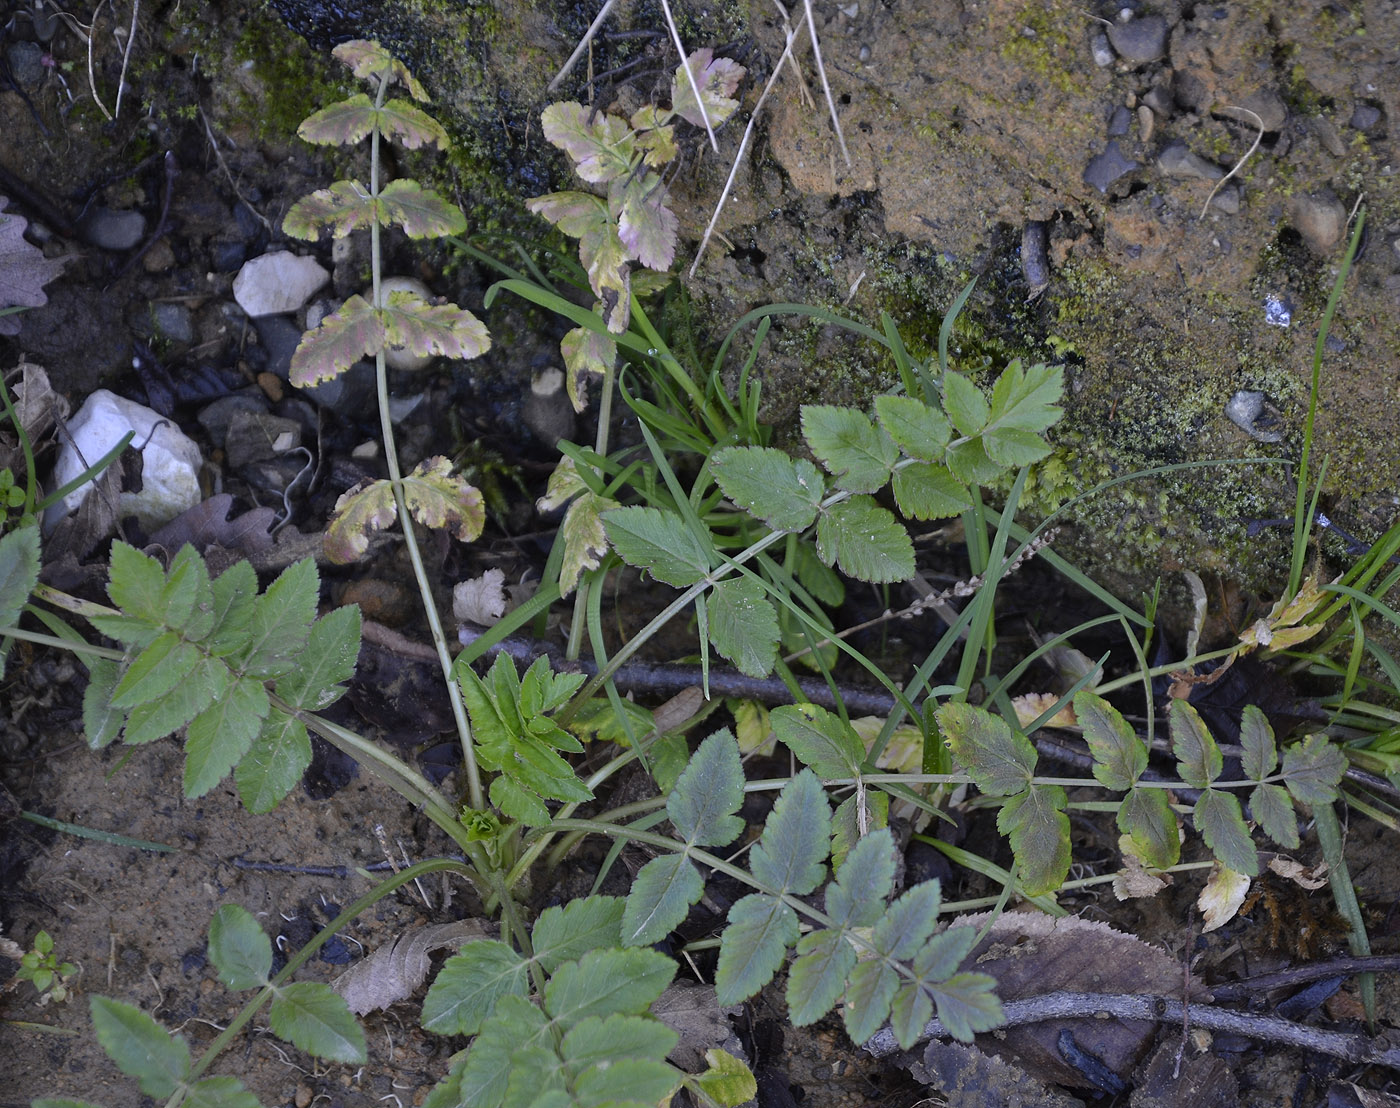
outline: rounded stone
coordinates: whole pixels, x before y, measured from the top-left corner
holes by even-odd
[[[1165,53],[1168,31],[1167,20],[1161,15],[1153,15],[1114,24],[1107,29],[1108,37],[1119,57],[1128,62],[1141,64],[1155,60]]]
[[[1294,196],[1290,206],[1290,212],[1293,225],[1311,251],[1319,256],[1327,256],[1336,248],[1344,235],[1346,223],[1346,210],[1339,199],[1329,191],[1318,194]]]
[[[330,278],[329,273],[312,258],[293,254],[287,251],[275,251],[250,260],[241,267],[233,285],[234,298],[250,318],[288,313],[299,310]]]

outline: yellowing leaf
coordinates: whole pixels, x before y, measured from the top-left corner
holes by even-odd
[[[541,512],[550,512],[562,507],[573,496],[588,489],[587,485],[579,474],[575,460],[566,454],[561,459],[548,479],[546,494],[537,500],[536,508]]]
[[[1312,637],[1322,629],[1322,623],[1302,623],[1330,597],[1319,585],[1316,577],[1312,576],[1302,583],[1297,594],[1290,600],[1281,599],[1275,603],[1268,615],[1254,624],[1240,636],[1240,642],[1246,651],[1258,647],[1280,650],[1288,649]]]
[[[333,238],[342,238],[351,232],[371,225],[376,220],[376,205],[365,186],[355,181],[341,180],[301,198],[293,204],[284,220],[283,229],[288,234],[307,241],[315,241],[323,230],[329,230]]]
[[[560,573],[560,596],[567,596],[574,590],[582,573],[597,568],[608,549],[606,534],[602,521],[602,514],[619,506],[618,502],[585,490],[569,507],[561,527],[561,533],[565,544]]]
[[[377,114],[369,97],[361,92],[344,100],[321,109],[305,119],[298,128],[298,136],[309,143],[329,145],[353,145],[369,135],[375,124]]]
[[[467,221],[460,209],[433,190],[423,188],[414,180],[404,179],[394,181],[385,186],[380,195],[381,223],[396,223],[412,238],[436,237],[464,233]]]
[[[1030,693],[1014,697],[1012,703],[1019,725],[1024,728],[1028,727],[1044,712],[1049,710],[1060,698],[1054,693]],[[1074,728],[1078,726],[1078,721],[1072,704],[1067,703],[1050,719],[1042,726],[1061,728]]]
[[[441,455],[424,460],[402,481],[406,507],[417,521],[429,528],[449,530],[459,541],[472,542],[482,533],[485,521],[484,503],[480,492],[459,475],[452,474],[452,462]]]
[[[440,123],[409,102],[395,98],[385,103],[377,114],[377,122],[381,133],[408,149],[417,149],[424,145],[434,145],[443,150],[447,149],[451,144],[447,133]]]
[[[386,345],[404,349],[416,355],[429,355],[465,359],[475,358],[490,347],[490,339],[485,327],[472,313],[453,304],[429,305],[409,291],[390,293],[388,305],[380,311]]]
[[[539,196],[526,201],[527,209],[550,221],[566,234],[576,238],[581,238],[595,231],[609,220],[608,208],[601,198],[588,193],[573,191],[567,191]]]
[[[708,116],[710,127],[718,126],[729,118],[738,107],[738,101],[730,98],[746,72],[746,68],[727,58],[714,59],[712,49],[707,47],[694,51],[682,66],[678,66],[672,82],[672,97],[673,111],[694,125],[704,127]],[[683,71],[688,67],[694,80],[694,87]],[[696,98],[695,89],[699,90],[699,102]]]
[[[354,40],[336,45],[331,54],[351,68],[355,75],[362,79],[376,77],[382,80],[400,80],[409,90],[411,95],[421,102],[427,101],[428,97],[422,86],[409,72],[405,65],[393,57],[377,40]]]
[[[587,378],[590,373],[604,375],[613,367],[617,356],[617,343],[612,338],[588,327],[578,327],[569,331],[560,342],[560,348],[566,367],[566,390],[576,412],[583,412],[587,403]]]
[[[1250,878],[1217,863],[1212,868],[1210,876],[1197,901],[1197,906],[1204,916],[1203,932],[1212,931],[1222,926],[1236,915],[1250,887]]]
[[[575,164],[575,171],[583,180],[595,183],[605,183],[630,172],[634,142],[627,122],[617,117],[587,108],[576,102],[558,102],[548,106],[540,116],[544,133],[547,140],[566,152]]]
[[[348,564],[363,555],[368,546],[368,535],[391,525],[397,517],[397,507],[391,484],[386,480],[379,480],[347,491],[337,501],[332,518],[324,537],[323,545],[327,558],[333,563]]]
[[[616,181],[610,189],[610,205],[618,214],[618,236],[632,257],[648,268],[661,271],[668,270],[674,258],[677,237],[678,219],[667,205],[668,193],[656,173],[648,173],[640,177],[629,177],[624,184]]]
[[[1119,845],[1124,865],[1123,869],[1114,875],[1112,884],[1115,896],[1119,900],[1153,897],[1173,881],[1170,875],[1149,870],[1138,855],[1132,838],[1128,835],[1119,835]]]
[[[373,356],[383,347],[385,339],[384,326],[370,304],[357,294],[349,298],[337,311],[326,317],[316,329],[306,333],[291,359],[289,379],[295,387],[305,387],[334,377],[347,370],[362,357]]]

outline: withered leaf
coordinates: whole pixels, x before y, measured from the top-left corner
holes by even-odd
[[[352,966],[333,980],[330,986],[343,998],[354,1013],[361,1016],[409,998],[426,979],[430,966],[430,955],[439,949],[459,945],[468,939],[485,938],[485,928],[477,920],[462,920],[446,924],[421,927],[405,932],[392,941],[379,946],[373,954]]]
[[[9,198],[0,197],[0,310],[11,307],[40,307],[48,302],[42,287],[61,273],[65,262],[61,259],[46,259],[41,251],[22,237],[28,223],[21,216],[4,213]],[[19,333],[20,320],[17,314],[2,314],[0,318],[0,334],[15,335]]]

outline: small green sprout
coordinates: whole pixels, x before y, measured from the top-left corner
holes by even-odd
[[[69,997],[71,980],[79,971],[79,967],[69,962],[59,962],[54,952],[54,941],[47,931],[41,930],[34,937],[33,948],[22,956],[20,969],[16,975],[18,979],[31,981],[40,995],[39,1003],[41,1007],[52,1001],[63,1003]]]

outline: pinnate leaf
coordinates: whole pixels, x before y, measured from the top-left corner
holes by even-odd
[[[332,55],[351,68],[355,75],[362,79],[376,78],[389,81],[398,80],[409,89],[411,95],[420,102],[428,99],[423,87],[410,73],[404,64],[395,58],[376,40],[352,40],[340,44],[333,48]]]
[[[345,691],[338,685],[353,678],[360,648],[361,636],[361,615],[358,605],[351,604],[337,608],[314,622],[310,630],[303,664],[280,679],[277,685],[277,696],[295,706],[317,712],[335,702]]]
[[[860,495],[835,504],[823,511],[818,522],[817,543],[818,554],[827,565],[837,564],[845,574],[862,581],[878,584],[907,580],[914,572],[913,545],[906,530],[891,513],[868,496]]]
[[[412,472],[403,479],[404,499],[409,512],[420,524],[431,529],[447,530],[462,542],[471,542],[481,535],[485,521],[484,503],[480,492],[459,475],[453,475],[450,459],[436,455],[419,463]]]
[[[728,914],[728,925],[721,936],[721,945],[715,980],[718,1001],[722,1005],[737,1004],[753,995],[769,982],[782,964],[787,949],[799,938],[799,924],[795,912],[778,898],[765,894],[749,894],[735,903]]]
[[[302,122],[298,128],[298,136],[308,143],[326,145],[354,145],[368,136],[378,120],[378,115],[370,98],[365,93],[357,93],[343,100],[316,111]]]
[[[389,183],[381,192],[379,202],[383,223],[397,223],[410,238],[439,237],[463,233],[466,229],[466,219],[461,210],[434,190],[424,189],[413,179],[400,179]]]
[[[1223,759],[1218,747],[1196,709],[1184,700],[1177,699],[1172,701],[1170,708],[1170,729],[1173,751],[1178,761],[1178,771],[1183,781],[1192,788],[1205,789],[1220,775],[1223,767]]]
[[[633,879],[626,903],[626,910],[622,925],[622,940],[626,946],[641,946],[659,942],[683,922],[692,906],[698,902],[704,891],[703,879],[684,853],[663,854],[647,862]]]
[[[872,944],[883,957],[903,960],[912,958],[924,944],[936,927],[941,901],[940,884],[936,881],[925,881],[907,890],[891,904],[875,925],[871,938]]]
[[[789,1016],[796,1026],[810,1025],[826,1014],[841,996],[848,976],[857,963],[857,954],[841,930],[820,930],[802,937],[797,944],[797,956],[790,967],[786,994]]]
[[[417,149],[425,145],[432,145],[443,151],[451,145],[447,133],[440,123],[423,111],[407,101],[397,98],[393,98],[384,103],[376,115],[376,122],[382,134],[407,149]]]
[[[775,665],[780,632],[777,615],[760,582],[750,577],[732,577],[718,582],[711,591],[708,601],[709,639],[720,654],[731,661],[741,673],[757,678],[768,677]]]
[[[243,804],[252,813],[259,814],[271,811],[298,783],[311,762],[312,752],[305,724],[276,709],[271,709],[253,746],[239,763],[235,772],[235,781]]]
[[[771,891],[804,895],[813,891],[821,882],[825,873],[824,861],[829,851],[830,808],[820,781],[812,771],[803,769],[783,788],[767,820],[760,839],[751,852],[750,867],[753,876]]]
[[[801,419],[804,438],[813,453],[836,479],[838,486],[850,492],[867,493],[878,491],[889,481],[892,469],[899,456],[898,450],[890,436],[860,411],[846,407],[808,404],[802,407]]]
[[[869,927],[875,925],[884,914],[886,901],[892,892],[897,859],[893,838],[887,828],[878,828],[859,840],[850,850],[832,882],[825,891],[826,912],[839,925],[851,927]]]
[[[819,470],[806,459],[794,460],[782,451],[767,447],[738,446],[721,449],[712,458],[712,468],[724,496],[777,531],[803,531],[815,520],[825,491],[825,482]]]
[[[891,1003],[899,987],[900,978],[892,967],[880,960],[859,962],[849,975],[843,1006],[843,1018],[847,1032],[855,1043],[864,1043],[878,1031],[889,1015]]]
[[[109,564],[108,594],[113,603],[127,616],[157,628],[164,628],[166,575],[157,561],[126,543],[116,540],[112,545]]]
[[[368,537],[371,533],[388,528],[397,518],[397,504],[391,482],[381,479],[347,491],[338,498],[331,521],[325,534],[324,547],[327,558],[335,564],[347,564],[360,558],[368,548]]]
[[[260,1102],[254,1094],[245,1088],[239,1080],[230,1076],[217,1076],[202,1079],[189,1086],[185,1098],[181,1103],[189,1108],[261,1108]]]
[[[1252,791],[1249,802],[1251,816],[1272,840],[1287,849],[1298,849],[1300,841],[1293,804],[1285,788],[1271,784],[1261,784]]]
[[[628,123],[617,117],[585,107],[576,102],[556,102],[546,107],[541,116],[542,127],[547,140],[566,152],[575,165],[575,171],[583,180],[595,183],[606,183],[629,172],[633,153],[633,141]]]
[[[545,1010],[565,1032],[588,1017],[604,1017],[615,1014],[636,1015],[644,1013],[666,988],[676,971],[676,962],[651,949],[613,949],[592,950],[575,962],[566,963],[557,968],[546,987],[544,997]]]
[[[630,256],[648,268],[664,272],[669,269],[673,260],[677,241],[678,218],[668,205],[668,193],[656,173],[647,173],[639,178],[631,177],[615,181],[609,191],[615,195],[613,205],[618,211],[618,237]]]
[[[141,1010],[131,1005],[100,996],[92,996],[90,1002],[91,1019],[100,1045],[126,1076],[136,1079],[142,1092],[156,1099],[167,1099],[188,1077],[191,1064],[190,1050],[184,1039],[169,1033]]]
[[[1244,820],[1238,800],[1232,795],[1220,790],[1207,788],[1201,793],[1193,811],[1194,821],[1205,842],[1222,864],[1237,873],[1255,877],[1259,871],[1257,853]]]
[[[233,683],[231,689],[202,711],[190,722],[187,734],[183,789],[186,796],[192,798],[206,795],[252,750],[270,710],[269,698],[262,683],[254,679],[242,679]]]
[[[718,126],[729,118],[738,107],[738,101],[731,97],[746,72],[746,68],[727,58],[713,58],[713,49],[706,47],[693,51],[682,65],[689,68],[694,81],[694,87],[679,65],[672,81],[672,111],[697,127],[705,127],[707,117],[711,127]],[[696,100],[695,89],[699,90],[699,100]]]
[[[602,376],[609,372],[616,362],[617,346],[615,339],[592,328],[580,326],[567,332],[559,344],[566,370],[566,390],[575,412],[583,412],[587,405],[587,381],[590,374]]]
[[[803,763],[824,779],[859,777],[865,758],[865,746],[848,723],[820,706],[809,704],[783,705],[773,710],[770,717],[775,735]]]
[[[606,532],[603,522],[603,515],[619,507],[618,501],[586,491],[569,505],[560,529],[561,536],[565,544],[560,573],[560,596],[567,596],[574,590],[583,572],[597,569],[608,549]]]
[[[663,1061],[681,1039],[679,1033],[655,1019],[640,1016],[615,1014],[604,1018],[590,1017],[580,1021],[564,1036],[560,1046],[560,1054],[572,1072],[577,1073],[592,1065],[605,1065],[625,1058]]]
[[[904,454],[911,458],[929,462],[940,460],[951,437],[951,427],[942,412],[912,397],[896,395],[881,395],[875,399],[876,414],[882,427]]]
[[[313,559],[305,558],[286,568],[255,603],[250,628],[249,642],[236,668],[258,677],[278,677],[298,665],[307,642],[319,599],[319,575]]]
[[[1338,796],[1337,787],[1345,774],[1347,763],[1345,756],[1337,746],[1329,742],[1321,733],[1309,736],[1301,742],[1290,745],[1284,751],[1282,770],[1288,790],[1295,798],[1311,806],[1333,802]]]
[[[907,519],[932,520],[958,515],[973,503],[966,486],[945,465],[923,462],[916,462],[896,470],[893,475],[892,490],[900,510]]]
[[[316,329],[306,333],[292,356],[289,372],[289,381],[298,388],[307,387],[332,378],[347,370],[362,358],[375,356],[385,345],[385,330],[383,322],[370,304],[357,294],[349,297],[339,309],[323,319]]]
[[[946,702],[935,713],[939,729],[958,763],[964,767],[982,792],[992,796],[1007,796],[1026,790],[1033,775],[1038,756],[1033,745],[1022,735],[1013,731],[1002,718],[984,710],[961,702]]]
[[[326,985],[316,982],[299,982],[278,987],[269,1011],[269,1025],[275,1034],[314,1056],[332,1061],[363,1063],[367,1058],[364,1032],[343,998]]]
[[[259,987],[267,983],[272,966],[272,946],[267,935],[248,910],[239,905],[225,904],[217,910],[210,924],[208,943],[208,953],[221,981],[230,989],[241,990]]]
[[[1170,806],[1165,789],[1135,788],[1125,798],[1117,813],[1117,827],[1130,837],[1137,854],[1144,864],[1159,869],[1165,869],[1177,863],[1180,855],[1180,839],[1176,817]]]
[[[1056,405],[1063,395],[1063,368],[1058,365],[1037,364],[1026,369],[1018,359],[1010,363],[999,377],[993,388],[990,405],[987,434],[1010,428],[1033,432],[1043,431],[1054,425],[1062,414]]]
[[[1264,713],[1256,705],[1248,705],[1243,710],[1241,720],[1240,741],[1243,751],[1241,761],[1243,772],[1248,778],[1258,781],[1272,774],[1278,763],[1277,751],[1274,733]]]
[[[1020,885],[1027,896],[1035,896],[1053,892],[1063,884],[1071,862],[1070,824],[1064,810],[1067,800],[1064,790],[1058,786],[1032,785],[1027,792],[1009,798],[998,813],[998,829],[1008,836],[1019,867]]]
[[[390,294],[387,305],[380,312],[384,344],[420,356],[438,356],[460,359],[473,359],[490,348],[490,339],[485,326],[471,312],[452,304],[428,304],[408,291],[397,291]]]
[[[1086,690],[1081,690],[1074,699],[1075,714],[1084,730],[1084,736],[1094,760],[1093,775],[1106,788],[1121,791],[1131,789],[1147,766],[1147,751],[1144,743],[1138,738],[1122,715],[1104,699]]]
[[[545,909],[536,921],[532,935],[534,958],[547,973],[552,973],[564,962],[576,960],[592,950],[617,946],[625,903],[622,898],[595,895],[575,899],[562,906]]]
[[[24,605],[37,584],[40,566],[39,526],[35,524],[14,530],[0,537],[0,628],[14,626]],[[0,668],[4,661],[0,657]]]
[[[380,217],[382,208],[370,194],[367,188],[357,181],[342,180],[300,198],[292,205],[284,219],[283,230],[289,235],[307,241],[317,241],[322,230],[329,230],[333,239],[340,239],[351,233],[368,227],[376,221],[384,222]]]
[[[933,988],[938,1018],[955,1038],[963,1042],[971,1042],[976,1034],[993,1030],[1006,1022],[1002,1005],[995,991],[997,981],[989,975],[977,973],[958,973]]]
[[[711,553],[675,513],[647,507],[623,507],[608,512],[602,517],[607,536],[616,552],[631,566],[648,570],[656,579],[683,589],[707,577],[712,564]]]
[[[195,645],[183,641],[176,631],[167,631],[155,639],[130,665],[116,688],[112,701],[114,707],[127,709],[156,700],[187,679],[198,664],[200,656]]]
[[[991,409],[982,391],[966,377],[950,369],[944,376],[943,387],[945,411],[960,434],[965,437],[978,436],[987,423]]]
[[[744,831],[744,820],[737,814],[743,802],[744,777],[738,745],[727,727],[707,737],[699,746],[678,778],[667,802],[667,813],[679,836],[689,844],[712,846],[726,846]]]
[[[185,680],[157,698],[138,704],[131,709],[124,732],[124,741],[130,744],[141,744],[165,737],[187,724],[214,702],[225,696],[233,680],[227,666],[220,660],[201,655]]]
[[[421,1020],[423,1028],[438,1034],[475,1035],[490,1017],[499,999],[505,995],[527,996],[530,989],[528,965],[507,943],[483,940],[464,944],[460,952],[446,959],[424,1000]]]

